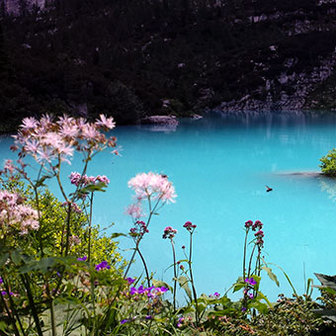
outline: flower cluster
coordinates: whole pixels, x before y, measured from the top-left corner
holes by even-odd
[[[253,221],[249,220],[245,222],[245,227],[247,231],[251,228],[253,231],[257,231],[254,235],[256,238],[257,239],[256,244],[259,245],[260,248],[262,248],[264,243],[263,236],[264,238],[264,233],[262,230],[263,224],[260,220],[256,220],[253,224]]]
[[[172,184],[165,175],[158,174],[151,172],[145,173],[138,174],[128,181],[128,186],[135,191],[136,197],[139,201],[146,199],[159,200],[163,202],[174,202],[176,197],[175,190]]]
[[[133,287],[130,288],[129,293],[131,296],[138,295],[142,295],[147,296],[147,297],[152,299],[160,296],[169,290],[168,289],[168,288],[161,286],[163,287],[157,287],[153,286],[149,287],[143,287],[142,285],[137,288]]]
[[[96,265],[95,264],[95,269],[96,271],[100,271],[105,269],[109,269],[111,268],[109,264],[108,266],[108,262],[104,260],[105,261],[103,261],[100,263]]]
[[[253,277],[249,277],[251,278],[245,278],[244,282],[252,286],[256,285],[257,283]]]
[[[98,183],[103,183],[106,185],[107,185],[111,182],[110,181],[105,175],[91,176],[83,175],[83,177],[80,173],[76,172],[72,172],[69,176],[71,184],[75,184],[73,185],[84,187],[88,185],[95,185]]]
[[[248,277],[250,278],[245,278],[244,281],[247,285],[243,291],[244,297],[250,298],[248,299],[252,299],[254,298],[254,294],[249,291],[252,290],[253,290],[255,285],[257,284],[257,281],[252,277]]]
[[[191,233],[194,231],[197,226],[193,224],[189,221],[188,221],[182,226],[185,228]]]
[[[135,237],[139,237],[141,238],[144,234],[149,232],[149,230],[148,230],[145,222],[141,221],[137,221],[133,224],[135,224],[135,227],[131,228],[130,231],[131,236],[137,238]]]
[[[94,122],[89,122],[83,118],[76,119],[66,116],[60,117],[55,122],[50,115],[45,115],[39,120],[32,117],[23,119],[22,123],[16,136],[14,136],[15,141],[15,145],[11,147],[14,150],[19,150],[19,157],[30,155],[38,162],[42,164],[47,163],[52,164],[54,160],[59,161],[64,161],[70,164],[70,160],[75,150],[92,154],[94,152],[100,151],[106,147],[116,147],[116,141],[115,137],[106,138],[103,132],[114,128],[115,124],[112,118],[108,118],[102,115]]]
[[[129,205],[127,209],[126,208],[126,213],[131,216],[136,221],[140,218],[144,216],[141,206],[142,205],[138,202],[139,203]]]
[[[29,230],[35,230],[39,229],[38,212],[29,206],[24,204],[24,200],[19,194],[15,193],[11,193],[5,190],[0,191],[0,223],[3,228],[10,227],[18,229],[20,232],[20,234],[27,234]]]
[[[177,230],[172,228],[173,227],[169,226],[165,228],[164,231],[162,238],[165,239],[173,239],[177,233]]]

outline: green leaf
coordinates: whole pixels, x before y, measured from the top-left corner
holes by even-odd
[[[253,308],[257,309],[260,313],[265,314],[268,312],[268,306],[266,304],[256,300],[254,300],[249,304],[249,308]]]
[[[178,278],[178,282],[181,288],[183,288],[187,295],[190,301],[192,301],[192,296],[191,291],[189,285],[189,281],[185,276],[181,276]]]
[[[167,283],[163,281],[159,280],[152,279],[152,282],[155,287],[164,287],[168,288],[171,292],[173,292],[173,288]]]
[[[261,268],[267,272],[267,274],[271,280],[275,282],[278,287],[279,287],[279,282],[276,275],[273,273],[271,268],[266,266],[262,266]]]
[[[258,294],[256,298],[254,299],[258,301],[263,300],[265,300],[269,307],[271,308],[272,306],[271,302],[268,299],[262,292],[258,292]]]
[[[126,237],[127,235],[123,233],[112,233],[110,236],[110,238],[114,239],[115,238],[121,237],[122,235],[122,237]]]

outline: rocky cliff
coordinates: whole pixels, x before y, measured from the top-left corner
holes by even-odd
[[[244,110],[277,110],[322,109],[332,110],[336,108],[335,86],[336,82],[336,0],[330,0],[196,0],[94,0],[57,0],[46,2],[42,0],[0,0],[1,5],[0,36],[0,103],[4,112],[12,120],[17,120],[23,115],[36,115],[49,111],[74,113],[87,116],[94,116],[101,112],[114,115],[119,123],[129,123],[151,114],[189,115],[207,108],[215,108],[223,111]]]

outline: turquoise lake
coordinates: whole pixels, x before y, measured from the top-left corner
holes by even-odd
[[[304,293],[305,279],[312,277],[317,285],[313,272],[336,274],[335,244],[336,230],[336,181],[311,173],[319,171],[319,159],[336,145],[336,118],[304,116],[300,113],[278,115],[272,114],[257,116],[242,114],[223,117],[219,114],[213,113],[199,120],[182,120],[176,129],[156,126],[119,126],[112,133],[117,136],[121,157],[115,157],[107,152],[98,154],[87,172],[91,175],[105,174],[112,180],[107,192],[96,196],[94,221],[105,227],[114,222],[111,232],[128,232],[132,224],[130,219],[125,213],[125,208],[132,202],[132,193],[127,186],[127,181],[138,173],[151,171],[166,174],[175,187],[177,195],[176,203],[166,205],[152,221],[149,228],[149,233],[142,242],[142,251],[155,278],[169,281],[172,277],[172,269],[167,269],[172,262],[169,241],[161,239],[164,227],[172,226],[179,231],[176,240],[178,258],[184,258],[181,247],[188,244],[188,234],[182,226],[188,220],[197,225],[194,240],[193,266],[198,294],[218,292],[224,294],[242,273],[242,258],[244,235],[243,227],[246,220],[260,220],[264,223],[265,239],[264,255],[267,262],[279,265],[287,272],[298,292]],[[292,291],[281,271],[271,265],[280,282],[280,289],[264,275],[261,284],[261,291],[274,301],[280,292],[290,296]],[[2,160],[15,157],[8,149],[11,140],[4,136],[0,141]],[[126,257],[132,252],[125,250],[134,247],[131,239],[121,238],[120,248]],[[75,156],[74,162],[64,172],[65,177],[72,171],[80,170],[81,159]],[[137,276],[142,273],[141,263],[132,266],[130,275]],[[266,193],[265,185],[272,187],[274,191]],[[229,297],[238,298],[230,290]],[[67,191],[72,192],[69,184]]]

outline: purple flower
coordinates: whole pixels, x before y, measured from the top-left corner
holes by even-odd
[[[85,256],[77,258],[78,261],[86,261],[87,260],[87,256]]]
[[[96,265],[95,264],[95,269],[98,271],[106,269],[110,269],[111,268],[108,264],[107,261],[103,260],[105,261],[103,261],[100,263]]]
[[[246,307],[242,307],[241,310],[243,312],[244,312],[248,309]]]
[[[135,287],[131,287],[130,290],[130,294],[133,295],[138,293],[137,289]]]
[[[257,283],[253,277],[249,277],[251,278],[246,278],[244,281],[252,286],[256,285]]]
[[[3,280],[0,276],[0,284],[4,283],[3,282]]]
[[[145,319],[147,320],[151,320],[153,317],[150,315],[146,315]]]
[[[213,295],[214,297],[219,298],[220,296],[221,295],[217,292],[216,291]]]
[[[129,277],[127,278],[126,279],[126,280],[128,283],[130,285],[134,283],[136,279],[134,279]]]
[[[124,319],[120,321],[120,324],[124,324],[130,321],[131,320],[125,319]]]
[[[1,294],[4,296],[8,295],[7,294],[7,292],[5,291],[1,291]],[[13,292],[9,292],[9,295],[12,296],[15,294]]]
[[[247,295],[250,299],[253,299],[254,297],[253,293],[248,292]]]

